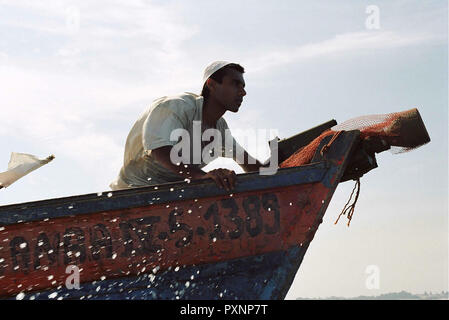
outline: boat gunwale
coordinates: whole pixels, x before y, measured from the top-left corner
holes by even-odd
[[[282,187],[319,182],[325,175],[330,165],[327,160],[301,166],[288,168],[279,168],[275,175],[261,175],[257,172],[244,173],[237,176],[235,189],[230,192],[220,188],[210,179],[205,180],[199,179],[189,183],[184,181],[172,183],[161,184],[129,189],[110,191],[43,200],[0,206],[0,226],[4,226],[19,223],[39,221],[49,218],[71,217],[77,215],[101,212],[146,206],[163,204],[168,202],[207,198],[251,191],[259,191]],[[158,200],[147,201],[157,194]],[[179,198],[180,191],[184,196]],[[69,211],[67,206],[72,206]]]

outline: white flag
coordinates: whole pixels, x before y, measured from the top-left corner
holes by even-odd
[[[7,171],[0,173],[0,188],[7,187],[22,177],[35,170],[54,159],[54,154],[44,159],[39,159],[35,156],[30,154],[18,153],[12,152]]]

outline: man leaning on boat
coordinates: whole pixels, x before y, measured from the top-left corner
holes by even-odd
[[[201,169],[217,156],[235,158],[240,154],[243,161],[236,161],[245,172],[256,171],[263,166],[259,161],[251,157],[234,139],[223,116],[226,111],[238,112],[246,93],[243,75],[245,69],[238,64],[224,61],[217,61],[212,63],[205,69],[203,77],[203,88],[201,94],[187,93],[156,99],[134,124],[126,140],[123,165],[116,180],[110,184],[111,190],[116,190],[186,180],[212,178],[218,186],[227,190],[232,190],[235,184],[236,176],[235,171],[221,168],[206,172]],[[213,142],[203,141],[206,135]]]

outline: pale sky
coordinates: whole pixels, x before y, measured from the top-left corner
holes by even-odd
[[[244,65],[247,94],[238,113],[224,115],[231,129],[274,129],[282,139],[332,119],[340,122],[363,115],[392,113],[417,107],[432,139],[431,143],[411,152],[397,155],[385,152],[377,156],[379,167],[361,178],[361,192],[351,226],[333,223],[349,197],[354,183],[346,182],[339,185],[319,229],[286,298],[373,295],[404,290],[414,293],[448,291],[448,1],[301,1],[152,1],[134,0],[74,1],[0,0],[0,171],[6,170],[11,152],[31,153],[42,158],[54,153],[56,160],[0,191],[0,205],[105,191],[120,169],[126,137],[135,120],[155,98],[186,91],[200,93],[203,68],[213,60],[230,60]],[[370,4],[379,8],[379,28],[369,29],[365,23],[369,16],[366,10]],[[367,285],[372,269],[372,265],[379,275],[378,289]],[[248,150],[255,156],[263,147],[253,144]]]

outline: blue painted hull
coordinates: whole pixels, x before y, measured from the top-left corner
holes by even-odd
[[[42,300],[54,299],[123,300],[175,300],[179,299],[200,300],[250,300],[257,299],[264,300],[283,299],[287,293],[291,283],[302,261],[306,248],[297,246],[285,251],[273,252],[259,256],[242,258],[218,263],[184,267],[176,271],[172,270],[146,274],[135,277],[99,281],[81,284],[79,289],[68,289],[64,287],[58,290],[51,290],[27,294],[23,299]],[[284,287],[279,287],[279,283],[285,283]]]

